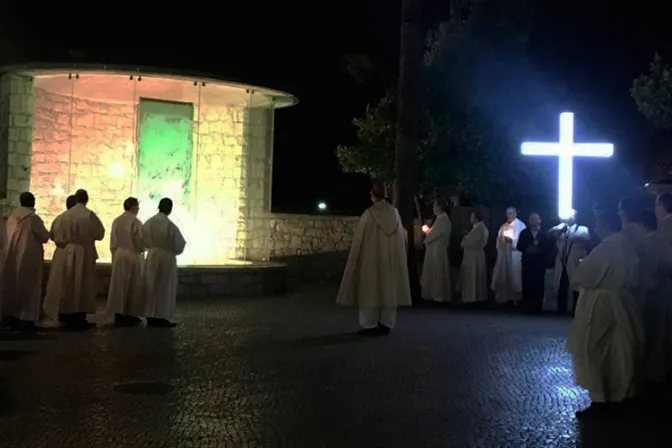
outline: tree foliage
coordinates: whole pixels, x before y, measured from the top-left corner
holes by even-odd
[[[631,95],[635,101],[640,112],[653,124],[657,127],[664,130],[668,130],[672,129],[672,70],[667,62],[662,59],[658,53],[656,53],[653,60],[650,64],[648,73],[641,75],[634,80],[631,90]]]
[[[389,184],[394,181],[394,148],[396,136],[396,95],[395,91],[389,91],[376,105],[367,105],[364,116],[353,120],[357,135],[357,144],[352,146],[339,145],[336,150],[336,154],[344,172],[366,174],[373,178],[379,179]]]
[[[524,163],[518,156],[518,143],[510,140],[510,125],[492,103],[518,100],[525,83],[512,87],[513,81],[500,76],[512,65],[511,55],[520,52],[531,30],[531,0],[460,0],[452,3],[452,19],[427,33],[424,66],[423,113],[421,143],[417,149],[420,186],[419,195],[439,194],[445,197],[457,194],[472,203],[506,203],[520,190],[517,183],[526,177]],[[362,173],[381,178],[390,184],[394,179],[392,170],[395,140],[395,95],[390,91],[378,104],[367,106],[364,116],[353,121],[357,131],[357,143],[350,146],[338,146],[336,153],[342,168],[347,172]],[[493,91],[504,93],[494,101],[488,93]]]

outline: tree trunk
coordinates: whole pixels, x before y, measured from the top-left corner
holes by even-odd
[[[400,66],[398,84],[398,103],[397,130],[395,154],[395,175],[394,198],[404,226],[408,233],[408,245],[407,250],[409,277],[413,302],[415,304],[421,300],[421,296],[415,246],[415,228],[414,224],[415,208],[415,194],[417,189],[416,168],[417,161],[416,152],[419,141],[419,120],[421,113],[420,94],[422,53],[423,49],[423,39],[421,27],[421,0],[402,0],[401,38],[400,51]]]

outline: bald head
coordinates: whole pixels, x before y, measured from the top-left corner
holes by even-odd
[[[540,224],[542,223],[540,215],[537,213],[532,213],[529,218],[528,222],[530,227],[535,228],[539,228]]]

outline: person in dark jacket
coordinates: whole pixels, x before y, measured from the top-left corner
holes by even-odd
[[[516,249],[522,253],[522,303],[524,312],[534,314],[541,312],[543,303],[545,288],[545,276],[553,241],[549,235],[541,231],[541,219],[538,213],[531,213],[528,223],[528,227],[521,232]]]

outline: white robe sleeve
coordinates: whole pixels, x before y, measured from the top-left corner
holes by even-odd
[[[351,288],[356,274],[358,270],[358,264],[360,251],[364,240],[365,231],[370,218],[370,213],[367,209],[362,215],[356,227],[342,278],[341,284],[336,299],[336,303],[347,305],[354,305]],[[398,217],[400,230],[403,231],[401,224],[399,214]]]
[[[39,243],[44,244],[48,242],[50,238],[50,232],[47,230],[43,221],[39,216],[33,214],[32,218],[31,227],[36,239]]]
[[[119,246],[119,244],[117,240],[117,230],[116,228],[119,224],[117,220],[113,221],[111,230],[110,235],[110,252],[113,258],[115,253]]]
[[[587,289],[595,289],[606,275],[609,268],[608,258],[604,252],[609,248],[603,245],[598,245],[591,253],[580,262],[575,271],[573,282],[575,285]]]
[[[169,230],[170,234],[169,236],[169,240],[173,246],[173,250],[176,256],[182,254],[186,246],[186,241],[182,235],[179,229],[175,224],[171,223]]]
[[[487,235],[482,229],[478,227],[474,227],[462,240],[461,245],[464,249],[480,249],[484,248],[487,243]]]
[[[94,240],[99,241],[103,239],[105,235],[105,229],[102,223],[98,217],[94,212],[90,212],[90,223],[91,235],[93,236]]]
[[[146,248],[143,237],[143,230],[142,223],[136,218],[131,225],[131,236],[133,244],[137,252],[140,253],[144,252]]]
[[[442,219],[437,219],[437,220],[425,240],[425,245],[427,245],[439,241],[449,241],[451,232],[451,223],[447,217]]]

